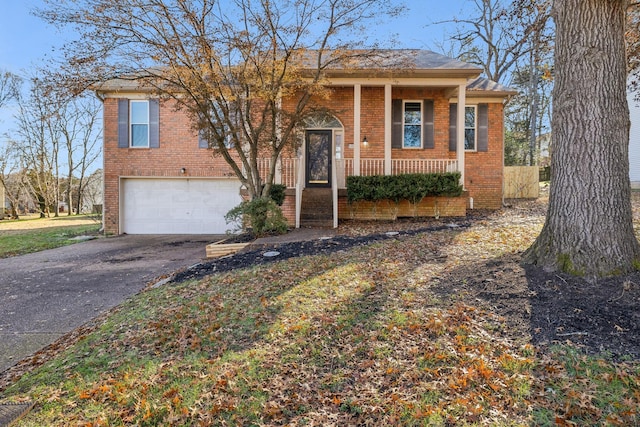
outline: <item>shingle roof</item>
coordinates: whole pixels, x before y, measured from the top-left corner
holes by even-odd
[[[470,96],[508,96],[517,93],[513,89],[479,76],[483,69],[474,65],[427,50],[413,49],[386,49],[388,50],[350,51],[348,61],[337,61],[324,69],[329,76],[369,77],[373,76],[412,77],[465,77],[471,80],[467,86]],[[139,92],[145,91],[138,80],[115,79],[94,86],[97,91]],[[313,69],[317,60],[315,52],[308,51],[302,54],[300,58],[303,68]],[[325,57],[325,61],[331,61],[333,52],[328,51]],[[151,91],[151,87],[145,90]]]
[[[386,50],[382,52],[391,58],[396,57],[399,64],[421,70],[467,70],[480,73],[482,69],[474,65],[427,50],[404,49],[402,50]]]
[[[398,77],[403,76],[440,76],[444,77],[463,76],[470,78],[477,77],[483,70],[474,65],[427,50],[413,49],[373,49],[371,50],[352,50],[347,52],[335,51],[328,51],[324,53],[322,62],[328,64],[324,71],[330,75],[348,75],[352,76],[391,75]],[[316,69],[318,51],[305,51],[300,53],[299,60],[302,67],[307,69],[311,72]]]
[[[490,93],[493,95],[513,95],[517,94],[517,91],[513,89],[496,82],[483,77],[479,77],[471,81],[467,86],[467,90],[473,94],[486,93]]]

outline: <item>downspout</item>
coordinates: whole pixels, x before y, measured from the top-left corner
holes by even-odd
[[[332,136],[333,145],[332,156],[333,157],[332,162],[332,194],[333,216],[333,228],[338,228],[338,194],[337,173],[337,169],[335,155],[335,138],[336,137]]]
[[[386,84],[384,88],[384,117],[385,115],[384,124],[385,122],[384,129],[385,134],[384,141],[384,175],[392,175],[392,84]]]
[[[459,85],[458,88],[457,121],[457,145],[456,150],[457,154],[458,168],[461,174],[460,182],[464,190],[465,187],[465,122],[466,100],[466,80],[465,83]]]
[[[102,159],[103,164],[102,167],[102,213],[101,218],[102,226],[100,232],[105,233],[106,227],[105,219],[106,217],[105,195],[106,177],[104,172],[105,170],[105,161],[104,150],[105,146],[104,117],[104,102],[106,97],[97,90],[96,89],[95,95],[100,101],[103,106],[103,130],[102,134],[103,138],[102,145],[102,150],[103,154]],[[118,229],[119,235],[121,230],[120,215],[118,215],[119,222]],[[119,200],[119,209],[121,206],[121,200]],[[118,179],[118,186],[120,187],[120,181]],[[120,189],[119,187],[118,192],[120,196]]]
[[[301,204],[302,200],[303,180],[305,167],[304,162],[304,156],[300,153],[304,153],[306,148],[304,138],[303,140],[302,149],[298,155],[298,166],[296,175],[296,195],[295,218],[295,228],[300,228]]]

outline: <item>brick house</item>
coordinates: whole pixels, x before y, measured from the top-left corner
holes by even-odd
[[[325,81],[331,92],[325,106],[331,113],[319,114],[306,121],[297,154],[283,156],[279,161],[276,182],[287,185],[287,196],[283,210],[290,224],[296,227],[319,223],[305,220],[305,199],[322,198],[326,210],[318,209],[318,202],[310,208],[325,219],[324,225],[337,226],[338,218],[345,217],[344,189],[347,175],[363,175],[461,171],[468,208],[500,209],[502,202],[503,168],[503,106],[513,90],[480,77],[481,68],[425,50],[387,51],[402,60],[402,67],[377,69],[364,66],[327,70]],[[155,234],[215,234],[227,231],[224,214],[242,201],[240,184],[223,158],[215,157],[194,131],[186,115],[175,109],[171,101],[157,100],[152,91],[142,89],[130,81],[110,81],[95,90],[104,102],[104,226],[106,233]],[[260,166],[266,170],[269,165],[266,159]]]

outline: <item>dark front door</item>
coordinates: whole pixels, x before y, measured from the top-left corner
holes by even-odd
[[[310,130],[306,132],[306,186],[311,187],[331,187],[331,168],[332,130]]]

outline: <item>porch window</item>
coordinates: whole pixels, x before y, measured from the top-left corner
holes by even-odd
[[[422,102],[418,101],[404,101],[403,140],[403,148],[421,148],[422,144]]]
[[[476,110],[476,106],[465,106],[465,150],[472,151],[476,151],[476,116],[477,118]]]
[[[412,100],[392,99],[392,137],[391,146],[395,149],[432,149],[435,147],[434,128],[434,99],[416,100]]]
[[[483,152],[487,152],[489,147],[488,130],[488,104],[484,103],[465,107],[465,115],[464,120],[465,124],[464,141],[464,145],[465,151]],[[457,104],[451,102],[449,120],[450,120],[449,135],[449,150],[453,152],[457,151]]]

